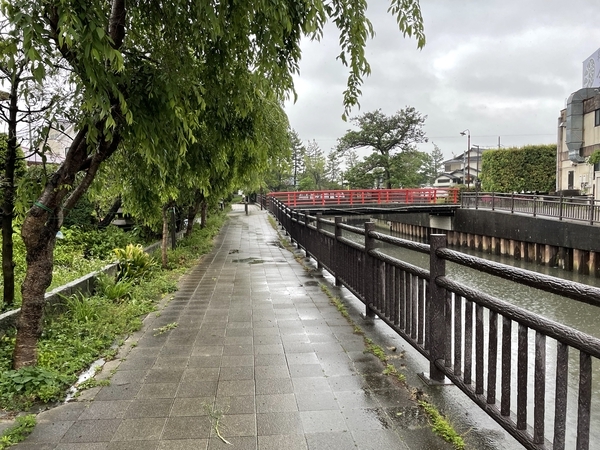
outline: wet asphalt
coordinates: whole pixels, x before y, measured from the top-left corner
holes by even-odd
[[[415,391],[383,374],[383,365],[374,355],[365,352],[364,340],[332,304],[320,287],[326,280],[295,259],[300,253],[287,251],[280,243],[280,234],[269,224],[267,212],[251,204],[247,216],[242,205],[235,205],[228,222],[218,237],[213,251],[182,279],[177,292],[161,302],[157,311],[147,316],[142,329],[128,338],[115,359],[106,363],[95,377],[99,380],[110,379],[110,384],[86,390],[75,400],[39,414],[34,432],[14,449],[59,450],[192,450],[204,449],[317,450],[448,449],[452,447],[432,433],[427,419],[414,401]]]

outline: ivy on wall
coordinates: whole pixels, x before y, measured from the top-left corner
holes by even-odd
[[[530,191],[549,192],[555,190],[556,155],[557,145],[550,144],[548,145],[532,145],[516,148],[511,148],[486,152],[482,154],[481,186],[483,191],[494,192],[525,192]]]

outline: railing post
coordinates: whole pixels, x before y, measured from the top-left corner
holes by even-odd
[[[495,207],[495,192],[492,192],[492,202],[491,200],[492,211],[494,211]]]
[[[593,225],[594,219],[593,221],[594,213],[594,198],[592,197],[590,197],[589,204],[589,221],[590,225]]]
[[[340,251],[341,247],[339,240],[342,236],[342,230],[339,226],[340,223],[342,223],[342,216],[335,216],[334,221],[335,219],[335,239],[334,256],[336,260],[335,263],[335,286],[339,287],[342,286],[341,280],[338,276],[341,267],[344,263],[343,256]]]
[[[323,213],[320,212],[316,213],[316,219],[317,239],[317,244],[318,248],[321,248],[321,241],[322,237],[321,232],[321,224],[322,214]],[[320,261],[321,257],[317,257],[317,269],[322,269],[322,265]]]
[[[366,285],[364,290],[365,294],[365,304],[366,308],[365,313],[365,318],[375,318],[375,313],[369,305],[369,300],[368,296],[372,296],[374,293],[374,283],[376,282],[375,271],[373,260],[369,254],[369,250],[375,249],[375,240],[369,236],[369,232],[374,231],[375,229],[375,222],[365,222],[365,268],[366,268],[364,276]]]
[[[537,209],[537,205],[536,198],[537,198],[535,195],[532,197],[533,201],[533,217],[536,217]]]
[[[244,203],[245,213],[247,216],[248,214],[248,200],[247,196]]]
[[[559,220],[562,220],[563,218],[564,193],[561,191],[559,199]]]
[[[445,377],[443,372],[437,368],[435,361],[445,360],[446,336],[446,323],[445,316],[446,294],[445,290],[437,285],[436,278],[445,276],[445,260],[436,256],[437,249],[446,247],[446,235],[440,234],[432,234],[430,237],[430,276],[428,293],[427,322],[427,333],[429,348],[430,369],[429,378],[432,382],[443,383]]]
[[[515,202],[514,193],[515,192],[511,193],[511,213],[514,213],[514,206]]]

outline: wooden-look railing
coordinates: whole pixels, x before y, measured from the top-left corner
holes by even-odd
[[[451,262],[568,298],[600,306],[600,289],[508,266],[447,249],[445,235],[430,235],[430,245],[397,238],[375,231],[373,222],[366,222],[364,229],[344,224],[341,217],[329,220],[292,209],[272,197],[269,201],[269,209],[297,245],[335,276],[336,283],[344,286],[366,305],[367,315],[377,315],[403,338],[429,360],[431,380],[440,382],[448,378],[479,406],[528,449],[580,449],[600,448],[600,424],[591,422],[591,409],[600,399],[598,393],[592,394],[592,376],[599,376],[600,340],[452,280],[446,276],[445,262]],[[430,258],[430,269],[426,270],[404,262],[378,249],[383,243],[428,254]]]
[[[579,196],[573,197],[530,194],[482,192],[462,192],[461,197],[461,208],[486,209],[553,218],[560,220],[568,220],[597,224],[600,220],[600,201],[588,196]]]
[[[268,197],[273,198],[291,207],[313,206],[368,205],[401,204],[448,203],[457,204],[459,200],[459,190],[454,188],[422,188],[420,189],[374,189],[352,190],[332,190],[275,192],[269,193]]]

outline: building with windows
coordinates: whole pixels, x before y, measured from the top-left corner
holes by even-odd
[[[469,152],[465,152],[462,154],[444,162],[444,173],[437,176],[433,183],[433,187],[452,187],[461,184],[465,184],[469,183],[473,186],[479,179],[479,175],[481,171],[481,155],[486,150],[478,148],[480,146],[472,146]]]
[[[598,164],[588,164],[589,157],[595,152],[600,150],[600,88],[583,88],[570,95],[567,101],[567,107],[561,111],[558,121],[557,152],[557,163],[556,184],[557,192],[572,194],[595,195],[596,198],[600,198],[600,176]]]
[[[67,152],[76,134],[75,125],[68,122],[61,122],[58,128],[54,128],[49,131],[48,136],[43,149],[41,144],[39,152],[35,153],[25,151],[27,164],[30,165],[42,164],[45,160],[46,163],[59,164],[64,161]]]

